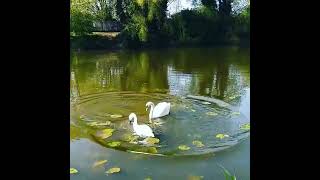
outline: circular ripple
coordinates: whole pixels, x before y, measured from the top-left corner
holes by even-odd
[[[107,93],[92,94],[78,98],[72,102],[71,111],[71,122],[81,129],[85,129],[85,133],[96,142],[104,146],[124,151],[139,153],[139,152],[148,153],[159,155],[198,155],[211,153],[225,149],[234,145],[249,136],[249,132],[240,130],[240,125],[249,121],[241,114],[228,107],[222,107],[214,103],[206,103],[203,101],[183,98],[164,94],[150,93],[146,94],[142,93],[128,92],[109,92]],[[156,136],[160,141],[157,145],[148,145],[141,143],[142,139],[129,142],[126,138],[132,134],[132,128],[128,122],[128,115],[132,112],[136,113],[139,124],[147,124],[151,126]],[[154,120],[164,124],[153,126],[148,123],[148,112],[145,111],[145,104],[149,101],[156,103],[163,101],[171,102],[172,105],[170,115]],[[111,128],[115,130],[111,136],[105,139],[101,139],[98,135],[104,128]],[[201,141],[204,147],[197,147],[193,141]],[[113,148],[109,143],[116,141],[121,144]],[[190,148],[187,150],[182,150],[177,147],[184,145]],[[217,134],[229,135],[224,138],[217,138]],[[92,125],[95,123],[101,124],[98,126]]]

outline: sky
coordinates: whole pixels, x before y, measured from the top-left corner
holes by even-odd
[[[175,13],[179,12],[184,9],[189,9],[193,8],[192,1],[193,0],[173,0],[173,2],[172,3],[168,5],[168,11],[169,15],[171,15]],[[251,2],[247,0],[237,0],[237,6],[232,8],[235,10],[241,9],[243,7],[247,5],[247,4]]]
[[[170,15],[178,12],[184,9],[191,9],[193,7],[192,4],[192,0],[176,0],[172,2],[168,7],[168,11]]]

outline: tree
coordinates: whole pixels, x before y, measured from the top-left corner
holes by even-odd
[[[215,10],[217,7],[216,0],[201,0],[201,4],[206,7],[212,10]]]
[[[71,1],[70,18],[70,32],[73,34],[77,35],[81,35],[89,33],[93,30],[92,22],[93,18],[93,16],[90,11],[91,6],[93,5],[93,1],[89,0],[73,0]]]

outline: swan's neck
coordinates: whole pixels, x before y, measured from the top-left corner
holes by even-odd
[[[149,116],[149,120],[151,124],[152,122],[152,117],[154,108],[154,104],[151,104],[151,105]]]
[[[137,122],[137,117],[134,117],[133,126],[134,127],[136,127],[138,125]]]

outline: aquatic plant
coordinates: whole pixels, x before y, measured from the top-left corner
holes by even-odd
[[[225,178],[225,180],[236,180],[236,176],[235,175],[231,175],[231,173],[225,168],[221,165],[218,165],[222,168]]]

